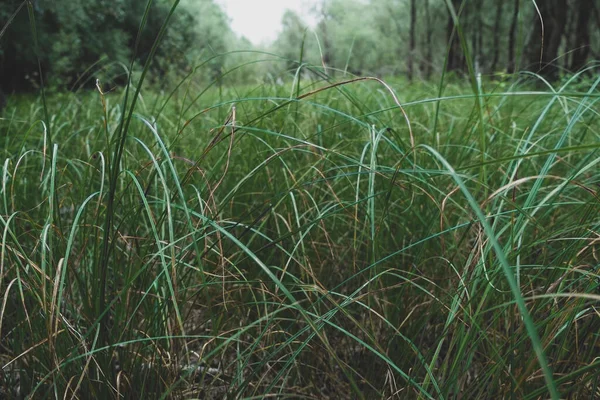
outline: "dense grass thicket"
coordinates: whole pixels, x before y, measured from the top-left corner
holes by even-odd
[[[599,82],[575,76],[553,87],[534,75],[440,85],[392,80],[331,78],[315,69],[284,85],[202,86],[192,76],[171,92],[140,88],[110,88],[99,82],[95,91],[11,99],[0,121],[1,149],[0,226],[0,353],[2,397],[63,398],[422,398],[589,398],[600,395],[600,266]]]

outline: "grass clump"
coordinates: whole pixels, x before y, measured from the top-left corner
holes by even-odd
[[[523,76],[509,87],[484,81],[476,93],[467,85],[451,83],[438,98],[436,86],[373,79],[334,80],[317,68],[308,67],[306,77],[283,86],[271,85],[204,86],[191,75],[169,94],[143,90],[143,85],[108,91],[99,81],[95,92],[49,95],[47,100],[13,99],[1,122],[3,152],[0,203],[2,302],[0,325],[3,396],[167,398],[353,397],[360,398],[542,398],[561,395],[588,399],[598,394],[598,229],[598,82],[567,81],[560,87],[531,91],[532,76]]]

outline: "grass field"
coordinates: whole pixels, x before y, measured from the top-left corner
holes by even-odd
[[[460,83],[407,83],[397,79],[328,79],[316,73],[302,80],[276,85],[215,86],[188,79],[171,92],[102,87],[70,94],[46,93],[46,98],[12,97],[1,121],[0,262],[0,353],[2,397],[63,398],[365,398],[589,398],[600,395],[600,263],[598,82],[574,77],[552,88],[533,75]]]

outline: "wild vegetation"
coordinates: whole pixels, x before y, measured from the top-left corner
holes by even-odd
[[[65,73],[38,94],[11,96],[0,123],[2,145],[0,201],[0,397],[17,398],[461,398],[592,398],[600,396],[599,237],[600,227],[599,78],[592,76],[599,64],[591,62],[575,74],[518,73],[489,76],[478,74],[464,34],[459,37],[467,74],[447,74],[432,67],[432,80],[414,79],[428,70],[414,67],[412,79],[355,75],[332,60],[311,62],[311,49],[304,33],[297,36],[296,56],[257,51],[217,54],[191,63],[184,77],[169,76],[169,20],[185,17],[174,4],[169,8],[141,7],[137,28],[120,47],[129,59],[120,76],[110,75],[107,62],[82,74]],[[38,29],[35,2],[28,2],[30,31]],[[143,36],[154,25],[155,41]],[[65,81],[76,91],[59,90]],[[41,68],[42,82],[52,78]]]

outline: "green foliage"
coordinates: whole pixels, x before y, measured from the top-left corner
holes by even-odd
[[[87,69],[99,60],[108,58],[112,61],[126,63],[130,57],[130,44],[132,39],[126,28],[126,1],[93,1],[78,0],[65,2],[58,1],[50,3],[48,7],[42,11],[41,18],[45,23],[39,32],[39,36],[44,37],[44,41],[50,44],[49,51],[40,55],[48,69],[48,74],[52,82],[62,87],[67,87],[71,85],[79,78],[79,74]],[[42,52],[47,48],[41,46]]]
[[[295,69],[302,53],[303,61],[315,63],[318,61],[318,49],[312,33],[299,15],[292,11],[287,10],[282,18],[282,31],[272,46],[275,53],[292,61],[288,64],[288,68]]]
[[[335,68],[346,71],[348,65],[351,72],[359,75],[376,65],[382,65],[379,58],[384,52],[385,43],[379,42],[383,38],[377,34],[376,27],[371,8],[358,1],[329,0],[323,5],[322,14],[321,33],[325,40],[330,41],[325,51],[329,53],[327,57]]]
[[[20,1],[13,1],[3,5],[0,15],[0,26],[6,27],[5,35],[0,39],[0,86],[7,91],[17,91],[38,86],[40,80],[36,79],[38,58],[47,82],[62,88],[69,88],[76,83],[94,87],[95,77],[105,81],[124,82],[132,57],[136,60],[135,68],[144,63],[171,6],[171,1],[161,0],[153,2],[145,28],[138,39],[138,29],[148,0],[119,0],[113,1],[58,0],[50,2],[35,2],[34,12],[39,48],[37,57],[31,46],[32,39],[26,7],[21,7],[13,21],[8,20],[19,9]],[[182,76],[203,60],[228,51],[234,44],[236,40],[229,27],[227,18],[221,9],[211,0],[183,1],[176,12],[150,71],[153,79],[157,82],[171,81]],[[223,58],[217,58],[211,63],[206,76],[212,79],[223,70]]]
[[[298,61],[326,65],[331,75],[336,71],[358,75],[392,76],[407,73],[409,61],[418,77],[440,76],[447,69],[458,75],[466,73],[468,63],[483,74],[510,73],[520,69],[535,71],[552,80],[560,79],[559,72],[584,68],[588,60],[599,57],[597,19],[586,17],[600,15],[593,0],[549,0],[541,4],[540,14],[546,20],[543,41],[539,14],[533,2],[489,0],[474,2],[422,0],[415,3],[415,21],[411,20],[409,0],[324,0],[313,10],[320,23],[311,28],[296,14],[288,12],[283,16],[281,33],[269,50],[291,61],[264,70],[255,69],[245,76],[229,75],[237,81],[262,80],[267,75],[277,78],[283,71],[296,70]],[[32,1],[39,45],[37,55],[31,44],[33,40],[26,2],[19,0],[6,0],[0,10],[0,26],[7,28],[0,38],[0,86],[6,93],[40,88],[38,59],[45,82],[65,89],[81,83],[93,88],[96,79],[124,84],[133,57],[133,67],[137,72],[144,63],[171,5],[169,0],[153,0],[146,27],[139,38],[137,32],[148,0],[83,1],[79,0]],[[224,11],[212,0],[183,0],[177,9],[149,72],[152,83],[164,88],[167,82],[176,82],[204,62],[202,79],[213,80],[238,65],[255,60],[256,56],[236,54],[223,56],[233,50],[253,50],[253,45],[234,36]],[[416,49],[409,49],[409,33],[412,25],[416,35]],[[448,7],[454,7],[458,19],[453,19]],[[461,42],[456,28],[465,39]]]
[[[447,70],[462,75],[466,75],[469,62],[478,72],[489,75],[506,72],[512,73],[520,69],[537,72],[551,80],[557,80],[559,70],[577,72],[591,59],[598,58],[600,51],[597,43],[599,18],[580,18],[589,14],[600,15],[598,5],[591,0],[548,0],[540,3],[541,17],[545,22],[542,30],[538,11],[534,2],[494,0],[481,0],[476,2],[419,0],[415,2],[415,20],[411,21],[410,2],[406,0],[323,0],[315,12],[320,21],[314,29],[319,42],[310,34],[305,45],[307,58],[317,65],[322,60],[333,70],[346,71],[359,75],[389,76],[407,73],[409,59],[416,64],[417,76],[430,78],[432,73],[440,75]],[[289,58],[295,54],[297,59],[302,41],[303,22],[296,16],[285,15],[283,29],[274,49]],[[409,31],[414,24],[416,47],[411,53],[409,46]],[[452,19],[449,4],[454,8],[458,19]],[[464,38],[464,47],[459,39],[459,30]]]

